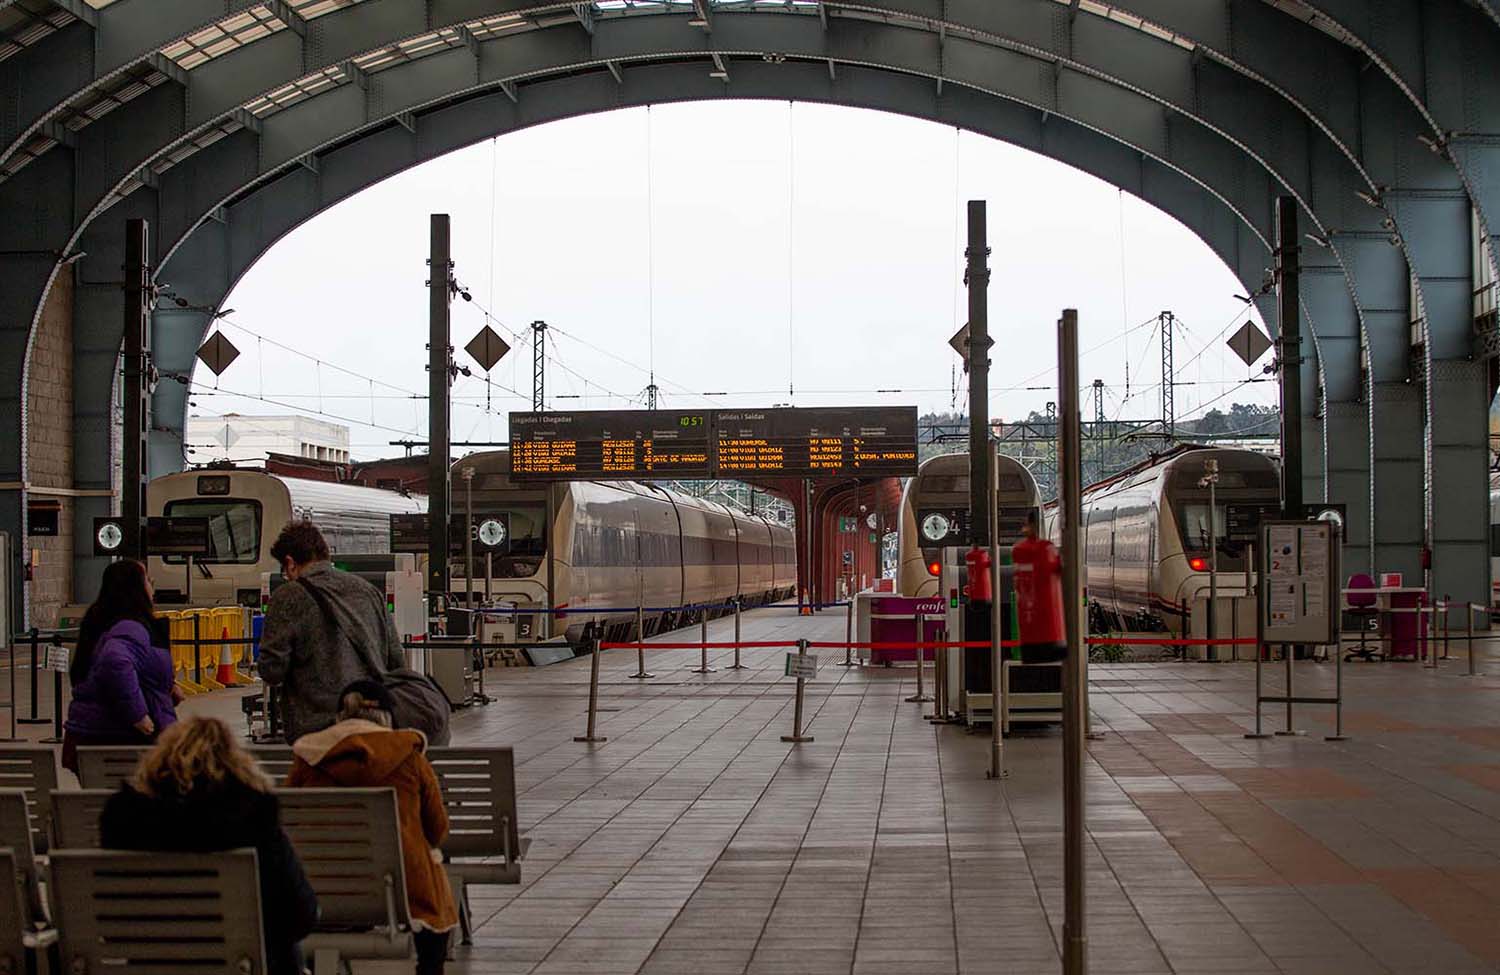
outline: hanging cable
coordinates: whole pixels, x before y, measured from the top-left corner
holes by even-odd
[[[654,372],[654,148],[651,106],[646,106],[646,163],[647,249],[648,319],[648,373],[651,377],[651,383],[655,385]]]
[[[1120,277],[1121,297],[1121,316],[1122,330],[1129,319],[1128,306],[1126,249],[1123,189],[1117,187],[1117,209],[1119,236]],[[1126,365],[1125,383],[1127,400],[1130,394],[1129,351],[1128,330],[1121,336],[1125,340],[1124,357]]]
[[[790,400],[795,400],[794,376],[795,369],[794,316],[794,253],[795,158],[794,103],[788,100],[788,139],[787,143],[788,181],[787,296],[788,332],[788,395]]]

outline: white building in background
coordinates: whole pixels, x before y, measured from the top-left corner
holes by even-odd
[[[188,418],[186,433],[189,464],[202,464],[214,461],[249,462],[262,461],[271,453],[285,454],[319,460],[342,463],[349,461],[350,431],[348,426],[311,417],[296,415],[272,416],[231,414],[219,416],[196,416]]]

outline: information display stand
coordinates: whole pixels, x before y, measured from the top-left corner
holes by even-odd
[[[1334,697],[1296,696],[1293,687],[1293,647],[1337,644],[1339,636],[1340,544],[1338,526],[1330,521],[1261,521],[1258,550],[1257,621],[1259,644],[1256,655],[1256,726],[1249,738],[1262,738],[1262,704],[1285,704],[1287,726],[1277,735],[1299,735],[1293,726],[1293,704],[1332,704],[1335,709],[1335,731],[1326,740],[1344,740],[1341,725],[1342,678],[1342,654],[1335,654],[1336,690]],[[1265,696],[1262,690],[1263,647],[1282,645],[1285,665],[1285,687],[1282,696]]]

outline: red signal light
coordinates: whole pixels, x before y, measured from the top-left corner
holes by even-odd
[[[1204,558],[1198,557],[1193,557],[1189,559],[1189,565],[1192,570],[1198,572],[1206,571],[1207,567],[1207,562]]]
[[[937,561],[934,561],[927,564],[927,570],[931,576],[938,577],[941,573],[941,563]]]

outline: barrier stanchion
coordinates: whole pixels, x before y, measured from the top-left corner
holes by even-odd
[[[1255,729],[1253,733],[1247,733],[1243,736],[1248,739],[1263,739],[1270,738],[1271,734],[1263,732],[1262,721],[1263,679],[1263,659],[1266,647],[1262,639],[1263,631],[1263,621],[1260,608],[1264,603],[1264,581],[1261,577],[1262,573],[1256,570],[1256,637],[1254,649],[1255,657]],[[1248,545],[1246,565],[1256,566],[1254,544]]]
[[[951,665],[949,647],[936,647],[934,651],[934,687],[932,696],[934,705],[932,713],[924,715],[924,719],[935,724],[944,724],[953,722],[950,716],[951,709],[948,695],[949,681],[948,667]],[[945,629],[942,633],[942,641],[947,642],[950,636]]]
[[[1443,621],[1442,630],[1442,659],[1449,659],[1450,653],[1451,607],[1451,594],[1445,594],[1442,606]]]
[[[64,691],[63,672],[59,670],[53,670],[54,711],[53,720],[54,733],[52,737],[40,739],[42,743],[51,744],[61,744],[63,737],[63,722],[64,706],[63,697]]]
[[[18,706],[16,696],[16,677],[17,665],[14,640],[7,629],[4,633],[9,649],[9,736],[7,740],[12,741],[17,741]],[[6,621],[0,619],[0,625],[4,625]]]
[[[607,737],[596,735],[596,727],[600,662],[602,648],[598,639],[591,638],[593,643],[590,670],[590,680],[586,735],[573,737],[575,742],[600,743],[607,741]]]
[[[925,620],[923,614],[919,613],[914,614],[916,626],[916,636],[913,648],[915,652],[916,672],[916,692],[913,696],[907,697],[905,701],[911,703],[922,703],[932,701],[931,697],[926,695],[924,683],[925,644]]]
[[[814,736],[803,734],[803,727],[805,678],[801,676],[799,670],[799,675],[796,679],[796,683],[794,707],[794,725],[792,735],[781,735],[782,742],[797,743],[810,742],[814,740]],[[797,642],[797,653],[799,657],[807,656],[808,641],[800,638]]]
[[[651,679],[655,674],[647,673],[645,666],[643,642],[644,638],[643,608],[637,605],[636,610],[636,646],[638,658],[638,668],[636,673],[627,676],[631,679]]]
[[[847,606],[846,623],[846,652],[844,660],[838,663],[839,666],[847,667],[854,666],[852,659],[852,651],[854,620],[854,600],[851,595]]]
[[[1486,608],[1472,603],[1467,603],[1466,635],[1468,664],[1467,676],[1477,676],[1474,643],[1474,621],[1476,609],[1482,610]]]
[[[201,638],[200,615],[195,612],[192,616],[194,664],[194,682],[201,686],[203,682],[201,654]]]
[[[29,632],[31,657],[30,664],[30,717],[22,718],[19,723],[28,725],[39,724],[46,724],[50,719],[38,716],[39,704],[39,628],[33,627]]]
[[[742,601],[737,598],[733,601],[734,613],[734,661],[727,669],[746,669],[740,660],[741,628],[741,619]]]
[[[1342,665],[1344,656],[1341,645],[1336,647],[1335,660],[1336,689],[1333,703],[1335,712],[1335,726],[1333,735],[1325,735],[1325,741],[1343,741],[1348,740],[1342,731]]]
[[[691,672],[704,675],[714,672],[708,665],[708,618],[706,609],[703,609],[701,617],[701,659],[699,668],[693,668]]]

